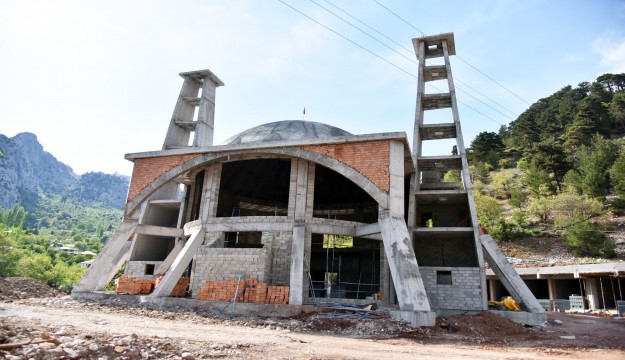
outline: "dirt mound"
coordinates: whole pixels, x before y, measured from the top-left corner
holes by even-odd
[[[397,338],[404,338],[411,339],[433,343],[444,343],[452,340],[458,343],[495,344],[504,344],[513,340],[517,341],[522,340],[532,340],[541,339],[542,335],[538,333],[536,329],[528,328],[522,325],[513,322],[499,315],[488,312],[482,312],[477,314],[470,314],[453,316],[445,318],[441,317],[437,319],[436,326],[429,328],[421,328],[407,331],[397,335]]]
[[[25,277],[12,277],[10,278],[0,278],[0,300],[6,301],[29,298],[36,298],[55,297],[63,295],[62,293],[50,287],[46,284],[37,280]]]

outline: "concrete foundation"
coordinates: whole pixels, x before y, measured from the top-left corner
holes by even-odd
[[[399,310],[395,311],[389,311],[390,316],[394,319],[408,322],[413,328],[422,327],[430,327],[435,325],[436,321],[436,313],[432,311],[406,311]]]

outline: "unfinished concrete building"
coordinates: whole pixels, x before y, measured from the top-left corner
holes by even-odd
[[[261,125],[240,133],[220,145],[213,145],[215,89],[224,84],[209,70],[181,73],[184,82],[161,150],[125,155],[134,164],[124,221],[74,290],[73,297],[89,297],[103,289],[124,263],[126,277],[149,279],[159,275],[159,281],[141,301],[156,301],[168,297],[182,276],[190,279],[185,297],[196,300],[207,282],[254,278],[267,285],[288,287],[288,307],[326,302],[398,304],[399,310],[392,314],[417,326],[433,326],[436,313],[488,310],[484,258],[525,310],[544,316],[544,312],[489,236],[480,237],[448,56],[455,54],[453,34],[412,39],[419,62],[419,80],[412,152],[404,132],[354,135],[333,126],[307,121],[282,121]],[[423,156],[423,142],[440,139],[455,139],[457,155]],[[425,112],[443,108],[450,110],[449,122],[432,124],[424,121]],[[425,82],[441,80],[449,90],[443,94],[426,94]],[[460,171],[462,180],[458,183],[441,182],[442,174],[450,169]],[[443,62],[434,66],[425,62],[437,58]]]

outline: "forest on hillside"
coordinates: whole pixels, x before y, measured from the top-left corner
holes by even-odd
[[[495,238],[504,241],[548,232],[564,238],[564,243],[576,256],[616,257],[615,244],[605,236],[611,230],[603,225],[602,218],[622,212],[625,207],[625,107],[625,74],[603,74],[591,83],[583,82],[575,87],[567,86],[548,97],[539,100],[507,126],[502,126],[498,132],[483,132],[477,135],[467,150],[479,220]],[[459,173],[449,172],[444,177],[449,181],[458,181]]]

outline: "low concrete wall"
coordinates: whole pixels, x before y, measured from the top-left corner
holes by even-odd
[[[78,301],[85,302],[95,302],[109,305],[132,306],[144,306],[153,308],[174,309],[180,310],[180,308],[190,311],[210,310],[220,312],[227,314],[244,315],[248,315],[252,314],[260,316],[273,317],[291,317],[310,312],[316,311],[316,307],[312,305],[302,305],[298,306],[278,304],[263,304],[241,303],[231,304],[227,307],[229,303],[216,301],[206,301],[184,298],[171,298],[167,297],[159,298],[137,295],[119,295],[112,292],[78,292],[72,294],[72,298]]]
[[[463,268],[451,267],[425,267],[421,266],[420,269],[426,291],[430,300],[432,309],[480,310],[482,310],[482,292],[480,278],[480,269],[473,267]],[[445,285],[437,284],[437,271],[447,271],[451,272],[452,285]]]

